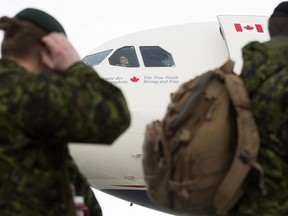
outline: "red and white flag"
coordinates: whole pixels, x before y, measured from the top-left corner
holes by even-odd
[[[255,33],[264,33],[264,31],[261,24],[246,24],[234,23],[234,25],[236,32]]]

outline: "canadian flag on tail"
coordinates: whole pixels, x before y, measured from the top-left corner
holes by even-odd
[[[264,31],[261,24],[246,24],[234,23],[234,25],[236,32],[255,33],[264,33]]]

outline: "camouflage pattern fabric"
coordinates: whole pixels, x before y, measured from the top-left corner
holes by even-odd
[[[264,43],[252,42],[246,45],[243,49],[243,57],[244,63],[241,75],[248,90],[251,100],[255,116],[261,139],[261,146],[259,154],[259,161],[263,166],[265,174],[265,181],[267,192],[267,196],[262,196],[258,187],[258,174],[252,172],[245,184],[245,188],[247,193],[241,200],[231,214],[239,216],[281,216],[288,215],[288,144],[288,37],[278,37]]]
[[[73,65],[64,73],[56,73],[47,75],[43,74],[36,75],[28,73],[18,65],[13,62],[1,59],[0,64],[0,187],[0,215],[38,216],[75,215],[74,206],[71,193],[70,182],[74,183],[77,194],[82,193],[90,209],[90,216],[102,215],[101,210],[86,180],[80,172],[70,156],[67,146],[67,142],[105,143],[110,144],[130,125],[130,116],[125,99],[118,88],[100,78],[92,68],[80,62]]]

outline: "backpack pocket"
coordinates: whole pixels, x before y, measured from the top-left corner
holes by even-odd
[[[167,188],[170,176],[170,155],[169,150],[167,144],[163,138],[162,125],[162,121],[154,121],[146,126],[145,137],[143,147],[143,168],[147,190],[149,191],[149,195],[152,200],[156,200],[166,207],[168,204],[168,195]]]

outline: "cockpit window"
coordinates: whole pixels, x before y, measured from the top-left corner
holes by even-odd
[[[113,49],[109,49],[109,50],[104,51],[89,55],[86,56],[81,60],[85,63],[91,66],[98,65],[109,55],[112,50]]]
[[[135,50],[136,49],[132,46],[126,46],[116,50],[110,57],[109,60],[110,65],[126,67],[139,67],[139,63]]]
[[[172,56],[170,53],[158,46],[140,46],[140,49],[142,56],[144,64],[147,67],[171,67],[175,66],[175,64]]]

